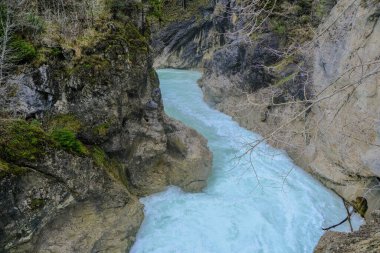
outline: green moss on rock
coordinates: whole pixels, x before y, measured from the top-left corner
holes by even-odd
[[[78,67],[82,67],[82,71],[83,69],[85,70],[94,69],[100,71],[98,70],[103,70],[107,68],[107,67],[111,67],[110,62],[103,57],[96,55],[93,55],[89,56],[83,56],[80,60]]]
[[[36,199],[32,199],[32,200],[29,206],[30,206],[31,209],[34,210],[41,208],[45,205],[45,203],[44,199],[38,198],[34,198]]]
[[[115,178],[120,178],[119,173],[120,172],[122,167],[121,163],[108,157],[104,150],[99,147],[95,146],[90,149],[90,155],[94,161],[97,166],[104,169]]]
[[[3,162],[0,158],[0,179],[7,175],[9,170],[9,164],[4,161]]]
[[[287,28],[286,24],[283,20],[279,19],[272,19],[271,22],[272,28],[275,33],[280,36],[285,36],[287,33]]]
[[[18,37],[16,37],[11,41],[10,46],[13,50],[13,54],[12,57],[14,61],[20,63],[29,62],[35,58],[37,56],[37,52],[35,48],[32,43],[29,42]]]
[[[101,148],[97,147],[93,147],[91,150],[91,156],[93,159],[96,165],[100,167],[107,167],[107,156],[103,150]]]
[[[46,155],[49,150],[58,149],[63,149],[67,151],[81,155],[88,155],[88,149],[76,138],[76,131],[79,131],[80,126],[80,122],[76,120],[73,116],[67,115],[61,115],[54,119],[49,131],[47,133],[42,127],[40,123],[36,121],[29,122],[21,119],[0,119],[0,158],[11,163],[33,162]]]
[[[75,116],[70,114],[60,114],[52,117],[48,120],[47,124],[49,129],[54,130],[52,129],[57,129],[64,128],[74,132],[74,133],[78,133],[82,126],[82,124],[79,119]]]
[[[120,30],[120,32],[119,36],[121,36],[127,42],[129,47],[129,51],[133,51],[135,50],[138,52],[147,52],[149,47],[148,41],[146,37],[142,34],[140,32],[135,25],[134,25],[130,22],[125,25],[125,29]]]
[[[111,128],[111,124],[110,122],[107,122],[100,124],[96,126],[93,130],[95,134],[102,138],[106,137],[109,131],[110,126]]]
[[[27,173],[28,171],[27,169],[13,164],[8,163],[0,159],[0,179],[1,179],[10,174],[14,175],[15,176],[21,176]]]
[[[44,131],[39,123],[35,122],[28,122],[24,120],[12,119],[0,119],[0,158],[1,158],[7,161],[18,161],[23,160],[30,161],[34,161],[45,154],[46,148],[47,146],[51,146],[53,143],[49,137]]]
[[[67,128],[57,128],[52,131],[51,136],[53,140],[57,143],[59,147],[67,151],[75,153],[82,155],[87,155],[88,151],[86,147],[77,138],[75,132]]]
[[[61,115],[56,115],[52,117],[48,120],[46,124],[49,131],[49,135],[58,147],[63,149],[69,152],[74,153],[81,155],[87,155],[88,151],[85,145],[77,138],[77,133],[82,129],[82,124],[80,120],[76,116],[69,114],[59,114]]]
[[[33,61],[33,65],[36,67],[38,67],[43,64],[51,63],[52,59],[55,58],[59,57],[63,57],[63,53],[62,48],[58,47],[41,47],[37,49],[36,54],[36,55]]]

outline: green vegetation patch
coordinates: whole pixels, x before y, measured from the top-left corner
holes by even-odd
[[[63,52],[62,48],[58,47],[41,47],[37,49],[36,56],[33,62],[35,65],[37,67],[43,64],[49,63],[49,60],[53,58],[61,57],[63,56]]]
[[[79,65],[77,66],[80,66],[85,70],[93,69],[98,70],[103,70],[108,68],[111,67],[110,63],[104,58],[100,56],[96,55],[92,55],[88,56],[84,56],[82,57]]]
[[[35,198],[34,200],[33,198],[30,204],[30,208],[33,210],[35,210],[41,208],[45,205],[45,203],[44,199],[39,198]]]
[[[108,162],[109,164],[108,158],[106,154],[101,148],[97,147],[93,147],[91,150],[91,155],[96,165],[100,167],[108,167]]]
[[[32,122],[28,122],[24,120],[12,119],[0,119],[0,158],[1,158],[7,161],[11,161],[17,162],[21,160],[30,161],[34,161],[40,157],[44,155],[47,147],[53,145],[53,143],[49,137],[44,131],[39,123],[34,121]]]
[[[130,22],[125,25],[125,30],[123,29],[119,34],[128,44],[130,51],[147,52],[149,47],[149,44],[147,38],[142,34],[140,32],[137,27]]]
[[[17,176],[21,176],[27,173],[28,171],[27,169],[13,164],[8,163],[0,159],[0,179],[1,179],[10,174]]]
[[[88,151],[85,145],[81,141],[77,139],[77,133],[82,129],[82,124],[79,119],[75,116],[70,114],[62,114],[53,116],[47,123],[47,126],[49,130],[50,135],[53,140],[58,146],[58,147],[70,152],[75,153],[81,155],[87,155]]]
[[[57,128],[59,129],[54,129],[51,134],[52,139],[57,143],[59,147],[65,150],[70,152],[75,153],[82,155],[86,155],[88,154],[88,150],[87,149],[83,144],[83,143],[78,140],[76,136],[76,133],[69,129],[65,128]]]
[[[282,36],[286,36],[287,32],[287,27],[286,22],[280,19],[272,19],[271,21],[271,25],[273,30],[277,35]]]
[[[67,75],[74,76],[80,80],[87,85],[95,85],[100,83],[103,81],[107,82],[103,76],[99,77],[100,73],[106,73],[110,72],[112,67],[109,61],[103,57],[99,55],[84,55],[80,58],[76,59],[74,66],[67,66],[65,69]]]
[[[76,132],[79,131],[80,123],[73,116],[67,115],[60,115],[53,119],[49,131],[47,132],[43,129],[40,123],[36,121],[29,122],[21,119],[0,119],[0,159],[12,163],[19,163],[24,161],[33,162],[45,155],[49,149],[63,149],[67,151],[81,155],[87,155],[88,151],[84,144],[77,139]],[[7,167],[3,164],[1,167],[4,172]]]
[[[119,179],[119,172],[123,166],[117,161],[109,158],[105,152],[104,151],[104,150],[99,147],[95,146],[90,149],[90,155],[94,161],[97,166],[104,169],[114,177]]]
[[[93,129],[95,134],[101,137],[106,137],[109,131],[110,126],[111,128],[111,124],[110,122],[106,122],[98,125]]]
[[[37,56],[37,51],[32,43],[29,42],[18,37],[16,37],[10,42],[10,46],[13,50],[13,54],[12,57],[15,62],[20,63],[30,62],[32,60]]]
[[[47,123],[49,129],[57,129],[64,128],[74,132],[74,133],[78,133],[82,126],[82,124],[79,119],[75,116],[70,114],[61,114],[53,116]]]
[[[163,9],[164,1],[162,0],[148,0],[148,2],[150,6],[151,7],[149,12],[149,16],[153,17],[161,21],[163,16]]]

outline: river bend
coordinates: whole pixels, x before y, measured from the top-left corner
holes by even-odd
[[[136,253],[236,253],[260,252],[265,253],[312,252],[323,232],[320,227],[335,224],[346,216],[346,212],[341,199],[295,165],[284,152],[263,144],[252,155],[252,165],[248,156],[236,159],[244,149],[244,145],[258,138],[258,135],[242,128],[228,116],[209,107],[202,99],[202,93],[196,82],[201,76],[200,72],[180,70],[164,69],[158,71],[165,109],[168,115],[181,121],[190,127],[194,128],[208,140],[208,145],[213,153],[213,172],[209,179],[207,188],[201,193],[185,193],[173,185],[163,192],[141,199],[144,206],[145,218],[131,252]],[[347,230],[349,225],[345,224],[338,229]],[[355,218],[356,227],[361,220]],[[255,171],[260,179],[258,183]]]

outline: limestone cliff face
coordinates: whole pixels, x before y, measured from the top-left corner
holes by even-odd
[[[318,123],[318,127],[313,127],[312,137],[309,145],[307,161],[312,172],[320,176],[325,183],[347,199],[351,200],[356,195],[367,196],[370,210],[378,209],[380,205],[379,182],[380,170],[379,128],[380,104],[379,95],[380,79],[379,66],[380,50],[378,46],[380,41],[380,25],[378,21],[380,6],[377,2],[339,1],[324,24],[320,26],[321,36],[317,38],[314,50],[313,75],[313,87],[318,94],[320,99],[327,96],[332,98],[323,99],[312,108],[310,128]],[[322,33],[330,26],[327,32]]]
[[[222,7],[218,11],[214,1],[202,0],[204,1],[190,1],[188,9],[184,10],[173,8],[170,3],[164,7],[164,17],[174,15],[176,20],[162,24],[154,24],[152,31],[152,45],[155,55],[154,62],[154,66],[160,68],[166,67],[171,68],[199,68],[204,66],[206,59],[210,59],[215,49],[223,45],[228,41],[232,41],[224,34],[232,24],[225,18],[226,7],[230,1],[222,0],[218,6]],[[186,13],[187,15],[191,14],[188,18],[181,16]]]
[[[7,252],[126,252],[131,246],[143,218],[143,211],[137,197],[160,191],[170,184],[177,185],[188,191],[199,191],[204,187],[211,168],[211,154],[207,148],[206,140],[196,132],[164,115],[158,79],[152,65],[149,43],[149,30],[142,16],[142,6],[138,1],[123,1],[121,6],[108,12],[97,21],[89,33],[77,38],[86,43],[67,43],[44,38],[37,43],[41,57],[31,63],[23,65],[0,86],[0,104],[1,108],[0,133],[0,248]]]

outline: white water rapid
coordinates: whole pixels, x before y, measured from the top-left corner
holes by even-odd
[[[346,211],[340,198],[295,165],[283,151],[274,149],[266,144],[261,144],[259,148],[252,156],[252,165],[247,155],[240,159],[234,158],[244,151],[244,145],[258,138],[258,135],[242,128],[228,116],[209,107],[202,99],[202,93],[196,82],[201,76],[200,72],[165,69],[158,71],[161,84],[161,89],[166,113],[193,128],[208,139],[208,145],[213,154],[213,171],[208,181],[208,186],[200,193],[186,193],[173,186],[169,187],[166,191],[143,198],[140,200],[145,206],[145,218],[131,252],[140,253],[260,253],[312,252],[323,232],[320,228],[338,223],[346,216]],[[361,219],[356,216],[353,222],[355,227],[359,226]],[[338,230],[348,230],[348,224],[343,224]],[[260,186],[255,175],[255,170],[259,178]]]

